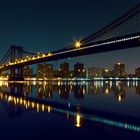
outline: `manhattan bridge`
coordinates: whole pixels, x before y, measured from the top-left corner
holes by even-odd
[[[98,31],[87,37],[83,38],[83,39],[63,48],[62,49],[51,52],[35,53],[29,52],[26,50],[21,46],[11,45],[9,49],[7,51],[4,56],[0,61],[0,73],[4,72],[5,71],[10,70],[10,75],[9,79],[12,80],[22,79],[23,77],[23,67],[27,65],[30,65],[45,62],[58,60],[66,58],[74,57],[92,54],[123,49],[138,47],[140,47],[140,4],[135,7],[117,19]]]

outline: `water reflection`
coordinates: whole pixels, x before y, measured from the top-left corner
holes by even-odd
[[[140,94],[140,85],[139,81],[104,81],[84,82],[75,82],[71,81],[67,82],[59,81],[53,81],[37,82],[34,86],[34,81],[26,82],[15,83],[2,82],[1,80],[0,89],[2,91],[6,91],[12,94],[21,94],[25,96],[32,95],[33,95],[39,98],[46,99],[51,99],[53,98],[55,93],[57,93],[62,100],[68,100],[73,93],[74,98],[78,100],[81,99],[81,100],[84,99],[85,95],[85,94],[92,95],[100,94],[101,95],[105,95],[114,94],[114,99],[120,102],[124,100],[126,96],[126,91],[128,91],[128,89],[135,89],[137,94]],[[34,92],[33,90],[34,88]]]
[[[46,105],[42,103],[41,103],[38,101],[36,101],[31,98],[27,99],[27,98],[23,96],[19,96],[19,97],[16,95],[11,95],[13,94],[9,95],[8,93],[4,92],[0,92],[0,100],[8,102],[9,106],[10,106],[9,110],[11,111],[12,110],[17,110],[17,108],[23,109],[34,110],[35,112],[39,112],[48,111],[50,113],[52,109],[52,107],[48,105]]]
[[[74,121],[74,125],[77,127],[81,127],[84,119],[86,119],[106,124],[110,125],[114,125],[118,127],[123,127],[126,129],[130,129],[130,128],[134,130],[140,131],[140,130],[139,126],[132,125],[128,123],[119,122],[109,119],[106,118],[82,114],[81,110],[82,106],[81,108],[82,103],[78,101],[80,101],[87,102],[91,100],[91,101],[98,95],[101,97],[113,97],[114,102],[115,102],[119,103],[124,101],[128,95],[128,91],[135,90],[135,92],[138,96],[140,93],[140,82],[138,81],[93,81],[89,82],[73,81],[44,81],[40,82],[36,81],[30,81],[17,83],[13,82],[7,82],[5,81],[0,83],[0,102],[2,102],[6,103],[5,107],[8,113],[9,117],[22,116],[22,112],[28,111],[32,111],[36,113],[43,112],[45,111],[49,113],[53,112],[58,112],[64,114],[65,117],[69,120],[71,115]],[[90,107],[94,104],[89,104]]]
[[[75,125],[76,127],[80,127],[81,125],[81,117],[79,113],[77,113],[76,116],[76,121]]]

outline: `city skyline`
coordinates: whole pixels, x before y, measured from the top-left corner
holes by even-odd
[[[23,68],[23,74],[24,78],[29,78],[33,77],[39,79],[46,79],[65,78],[63,79],[68,78],[86,78],[93,79],[97,77],[109,77],[107,78],[116,77],[127,77],[129,78],[140,77],[140,67],[138,67],[134,68],[135,73],[128,73],[128,71],[126,68],[126,67],[125,63],[118,62],[113,64],[113,68],[111,69],[106,68],[108,67],[97,67],[93,66],[89,67],[84,67],[86,66],[82,63],[80,63],[78,62],[73,65],[73,68],[68,67],[71,65],[69,63],[65,61],[66,62],[61,63],[57,69],[53,64],[43,63],[41,63],[36,65],[36,69],[33,71],[32,67],[26,66]]]
[[[115,61],[113,62],[109,65],[103,64],[105,65],[98,65],[100,64],[96,65],[98,64],[93,65],[91,64],[92,65],[88,65],[85,63],[82,62],[84,61],[78,61],[74,63],[75,62],[71,62],[69,63],[70,69],[71,71],[74,67],[74,64],[79,63],[83,63],[84,65],[85,69],[96,67],[94,68],[102,68],[112,70],[114,69],[114,64],[120,63],[125,64],[125,66],[126,72],[130,74],[134,74],[135,73],[135,69],[140,67],[140,65],[137,65],[137,67],[131,67],[132,71],[129,71],[128,65],[126,65],[127,64],[123,61],[119,60],[120,61]],[[56,64],[58,65],[54,64],[55,68],[55,69],[59,69],[59,67],[61,64],[62,63],[68,62],[66,63],[70,62],[66,60],[62,61],[60,61],[60,62]],[[49,64],[51,63],[47,63],[45,64]],[[51,64],[53,64],[52,62]]]

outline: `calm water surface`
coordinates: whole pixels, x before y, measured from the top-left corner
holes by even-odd
[[[4,139],[61,139],[86,139],[90,138],[95,139],[140,139],[140,81],[92,81],[88,82],[84,81],[40,81],[12,82],[0,81],[0,120],[1,130],[0,137]]]

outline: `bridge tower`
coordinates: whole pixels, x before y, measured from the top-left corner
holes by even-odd
[[[10,61],[11,63],[16,61],[17,58],[17,60],[22,59],[22,57],[23,47],[19,46],[11,45],[10,50],[11,50],[10,54],[11,58],[10,57],[11,60]],[[13,66],[10,70],[10,72],[11,74],[9,79],[12,80],[23,80],[23,66],[21,65],[17,66]]]

